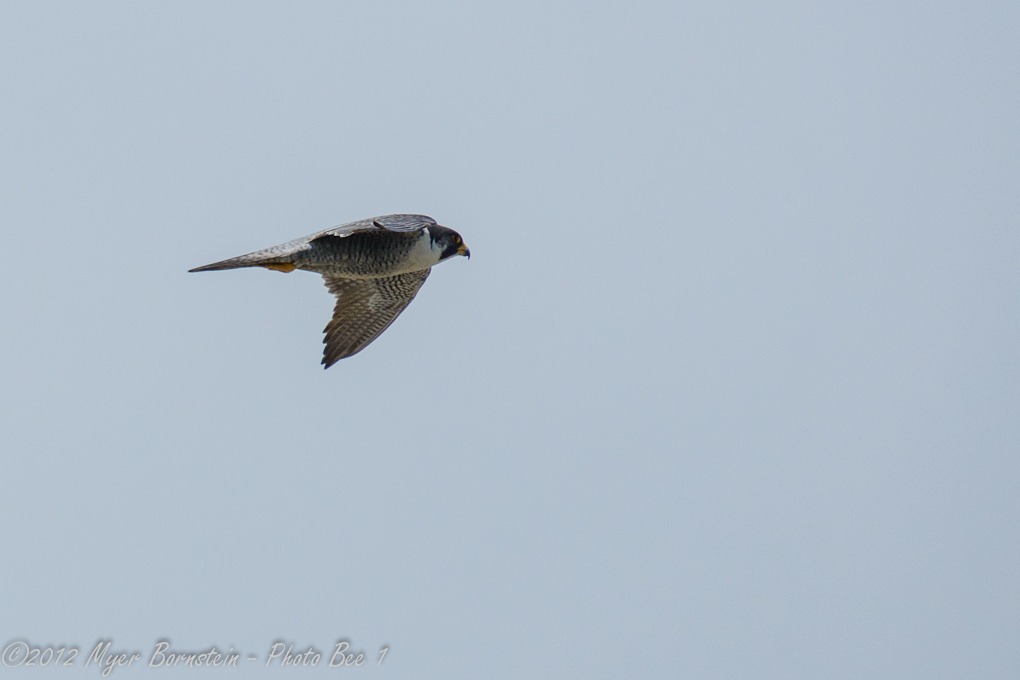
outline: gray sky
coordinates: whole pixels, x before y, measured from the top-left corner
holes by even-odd
[[[72,678],[98,639],[147,657],[161,637],[179,650],[232,649],[263,659],[276,639],[329,653],[340,638],[370,657],[358,678],[1005,678],[1020,675],[1020,364],[1020,71],[1016,2],[796,3],[523,3],[4,3],[0,9],[0,210],[7,255],[0,273],[4,553],[0,593],[0,637],[83,649]],[[187,275],[185,270],[367,216],[420,211],[462,232],[474,255],[437,268],[410,309],[368,350],[323,372],[320,333],[334,304],[317,276],[256,270]],[[112,677],[227,677],[228,670],[148,670],[142,661]],[[281,675],[248,665],[245,677]]]

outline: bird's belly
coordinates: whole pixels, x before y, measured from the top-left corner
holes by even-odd
[[[437,259],[428,245],[429,241],[427,237],[399,247],[376,247],[369,239],[340,238],[304,252],[299,263],[295,263],[299,268],[325,275],[354,279],[370,279],[391,276],[426,269],[434,265]]]

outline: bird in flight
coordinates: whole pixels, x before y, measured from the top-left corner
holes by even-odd
[[[435,265],[456,255],[470,256],[470,251],[459,234],[424,215],[397,214],[372,218],[350,223],[282,244],[189,270],[193,272],[259,267],[287,273],[299,269],[321,274],[328,289],[337,299],[332,319],[325,328],[323,366],[328,368],[341,359],[357,354],[378,337],[411,302]]]

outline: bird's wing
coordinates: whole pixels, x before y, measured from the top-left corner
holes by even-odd
[[[353,234],[369,232],[386,232],[410,234],[420,233],[423,228],[438,225],[433,218],[424,215],[402,214],[394,214],[357,221],[322,231],[308,237],[309,241],[328,236],[345,237]]]
[[[389,277],[372,279],[348,279],[324,276],[326,287],[338,298],[332,319],[325,329],[323,365],[326,369],[341,359],[356,354],[377,338],[411,302],[430,273],[429,269]]]

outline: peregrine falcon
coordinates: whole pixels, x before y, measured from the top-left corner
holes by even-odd
[[[339,360],[358,353],[378,337],[411,302],[435,265],[455,255],[470,256],[470,251],[459,234],[424,215],[397,214],[372,218],[350,223],[282,244],[190,270],[194,272],[259,267],[287,273],[299,269],[321,274],[328,289],[337,299],[332,319],[325,329],[323,365],[328,368]]]

